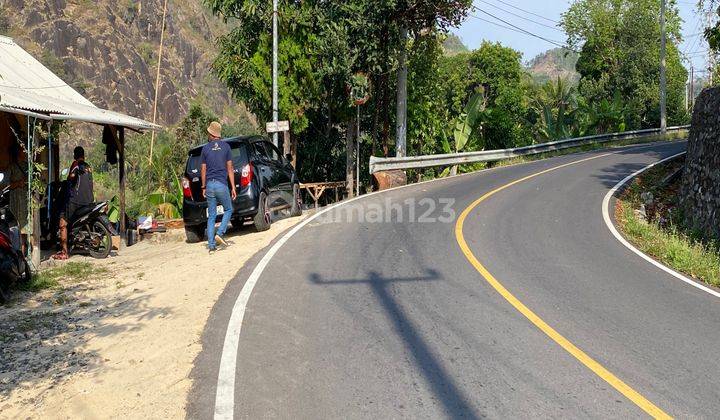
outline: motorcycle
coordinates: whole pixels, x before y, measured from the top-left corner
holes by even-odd
[[[0,191],[0,303],[5,303],[9,297],[10,289],[14,284],[28,282],[31,278],[31,270],[22,252],[20,242],[20,234],[16,219],[9,208],[9,202],[7,196],[10,189],[9,185]],[[0,172],[0,184],[3,182],[5,175]]]
[[[69,223],[68,230],[68,248],[70,251],[79,250],[86,252],[91,256],[95,258],[102,259],[108,257],[112,249],[112,237],[117,235],[115,228],[107,216],[108,202],[106,201],[82,207],[75,211],[73,218]]]

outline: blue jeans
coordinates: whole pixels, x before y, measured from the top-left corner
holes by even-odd
[[[221,237],[225,234],[230,220],[232,216],[233,209],[233,205],[230,192],[226,183],[222,183],[214,180],[209,180],[206,186],[206,196],[208,207],[207,234],[208,240],[208,248],[216,248],[215,235],[215,225],[217,213],[218,200],[222,206],[224,211],[220,226],[216,233]]]

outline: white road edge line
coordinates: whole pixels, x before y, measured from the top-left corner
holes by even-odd
[[[235,382],[240,333],[246,308],[250,297],[259,278],[272,258],[284,244],[303,227],[325,213],[360,199],[404,188],[422,185],[428,183],[456,179],[465,175],[477,174],[479,172],[472,172],[451,177],[435,179],[374,192],[356,197],[336,204],[320,211],[301,222],[289,231],[271,247],[255,267],[245,283],[233,307],[226,332],[220,361],[215,401],[214,420],[232,420],[234,416],[234,406]]]
[[[224,341],[219,368],[215,402],[214,420],[232,420],[234,416],[235,381],[237,364],[240,333],[248,301],[259,278],[272,258],[284,244],[303,227],[325,213],[357,200],[400,189],[419,186],[425,184],[457,179],[466,176],[497,170],[504,167],[497,167],[484,170],[461,174],[451,177],[434,179],[374,192],[339,203],[322,210],[301,222],[289,231],[270,248],[250,274],[234,304],[228,324]],[[661,142],[647,144],[629,145],[618,149],[624,150],[657,146]],[[549,159],[538,160],[511,166],[516,166],[545,161]]]
[[[626,177],[612,188],[606,195],[603,201],[602,208],[603,218],[608,228],[618,241],[630,250],[645,260],[663,271],[688,284],[712,295],[716,297],[720,297],[720,293],[693,280],[662,264],[644,253],[628,242],[618,231],[612,221],[609,210],[611,199],[616,195],[617,191],[634,178],[657,165],[676,158],[687,152],[682,152],[659,161],[643,168]]]

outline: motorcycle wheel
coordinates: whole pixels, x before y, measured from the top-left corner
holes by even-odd
[[[91,227],[91,236],[99,235],[101,240],[96,244],[92,243],[88,244],[88,251],[92,258],[103,259],[108,257],[112,248],[112,241],[110,233],[101,221],[96,220]]]

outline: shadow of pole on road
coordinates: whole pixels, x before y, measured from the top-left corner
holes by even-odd
[[[427,270],[427,277],[401,278],[383,278],[378,273],[371,271],[366,279],[337,279],[325,280],[318,273],[313,273],[310,279],[314,284],[325,285],[368,284],[377,298],[386,315],[392,323],[396,333],[401,337],[407,349],[412,355],[420,371],[434,394],[441,403],[447,415],[452,418],[480,418],[471,405],[466,397],[443,367],[441,361],[431,350],[411,321],[402,310],[396,299],[387,288],[389,284],[400,282],[434,281],[440,278],[439,274],[434,270]]]

